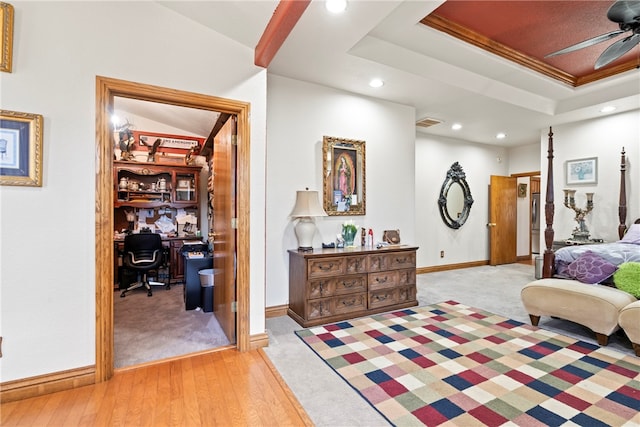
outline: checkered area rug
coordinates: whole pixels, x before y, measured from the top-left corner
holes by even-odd
[[[640,426],[640,358],[628,355],[557,334],[452,301],[433,305],[403,310],[301,330],[296,333],[307,345],[392,424],[402,426],[420,425],[493,426]]]

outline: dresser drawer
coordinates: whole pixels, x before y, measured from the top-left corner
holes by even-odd
[[[398,285],[415,285],[416,283],[416,272],[415,268],[410,268],[412,269],[400,270],[397,271],[398,275]]]
[[[315,300],[311,300],[306,303],[306,308],[307,320],[311,321],[316,319],[364,311],[367,307],[367,293],[363,292],[364,293],[359,293],[320,299]]]
[[[385,289],[397,286],[399,277],[398,271],[381,271],[383,272],[370,273],[368,277],[368,282],[369,290]]]
[[[309,281],[307,298],[311,299],[322,298],[338,295],[361,292],[366,292],[367,280],[366,274],[359,275],[355,275],[314,279]]]
[[[330,276],[344,274],[345,270],[345,258],[341,257],[333,257],[329,258],[309,259],[308,266],[308,276],[309,278]]]
[[[396,253],[386,254],[384,257],[384,264],[387,269],[396,269],[415,268],[416,258],[415,252],[398,252]]]
[[[353,256],[345,257],[345,274],[349,274],[366,273],[368,270],[368,257],[365,255],[361,256]]]
[[[370,291],[368,294],[368,308],[372,309],[415,301],[416,299],[416,289],[415,285],[411,285],[407,286],[401,286]]]

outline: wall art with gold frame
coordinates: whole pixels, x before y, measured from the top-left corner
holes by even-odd
[[[0,185],[27,186],[42,187],[42,167],[43,151],[42,147],[43,123],[43,115],[17,112],[5,110],[0,110]]]
[[[0,32],[2,39],[1,38],[0,63],[0,71],[8,72],[12,72],[12,59],[13,37],[13,33],[14,11],[13,6],[7,3],[0,2]]]
[[[323,206],[328,215],[333,216],[362,215],[366,213],[365,141],[323,136],[323,160],[324,164],[323,185],[324,201]]]

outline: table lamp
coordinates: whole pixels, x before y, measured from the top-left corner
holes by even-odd
[[[316,226],[313,217],[322,216],[328,216],[320,205],[317,191],[309,191],[307,187],[305,191],[297,191],[296,202],[294,207],[290,215],[291,218],[298,219],[295,229],[295,233],[298,241],[298,251],[313,251],[313,238],[316,231]]]

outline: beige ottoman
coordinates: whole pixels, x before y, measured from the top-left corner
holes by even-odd
[[[521,292],[522,302],[530,317],[532,325],[537,326],[541,315],[552,316],[575,322],[591,329],[595,334],[599,345],[603,346],[607,344],[609,335],[619,329],[618,320],[621,310],[636,300],[634,296],[615,288],[601,285],[590,285],[574,280],[547,278],[534,281],[524,286]]]
[[[621,310],[618,322],[632,343],[636,356],[640,357],[640,299],[628,305]]]

